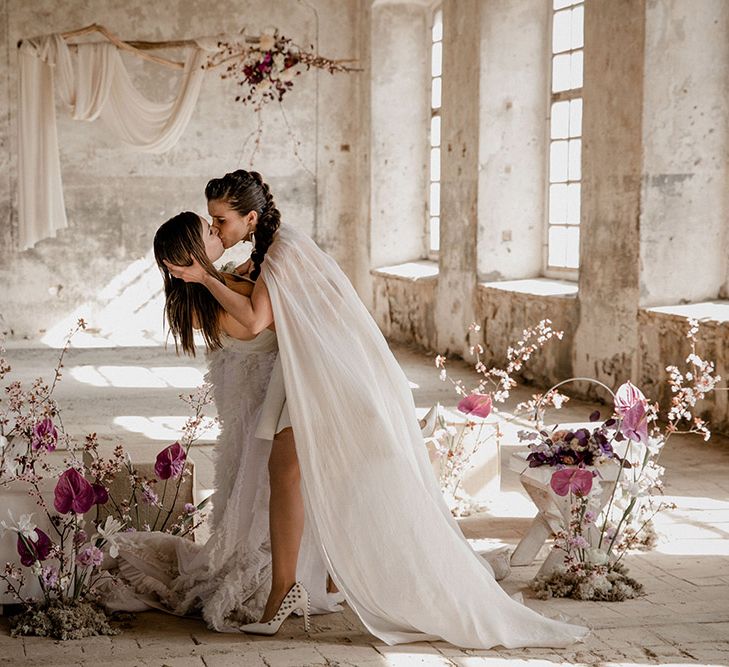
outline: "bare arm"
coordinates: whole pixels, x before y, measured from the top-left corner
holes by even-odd
[[[206,272],[193,257],[191,266],[176,266],[165,262],[172,275],[187,282],[196,282],[205,286],[228,314],[241,325],[256,335],[273,323],[273,312],[267,289],[261,277],[257,280],[250,297],[246,296],[235,291]]]
[[[273,312],[267,288],[261,277],[257,280],[250,297],[237,293],[227,286],[206,273],[202,283],[230,316],[255,335],[273,323]]]

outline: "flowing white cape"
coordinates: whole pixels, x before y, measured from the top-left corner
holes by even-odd
[[[473,552],[444,502],[427,457],[409,384],[378,328],[338,264],[304,234],[284,223],[279,229],[262,265],[262,275],[272,303],[290,415],[296,439],[306,511],[319,540],[334,580],[368,629],[388,644],[441,639],[458,646],[473,648],[543,646],[564,646],[585,636],[587,628],[548,619],[510,598],[497,583],[489,566]]]

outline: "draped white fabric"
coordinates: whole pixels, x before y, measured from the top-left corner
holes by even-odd
[[[369,630],[389,644],[422,640],[443,639],[457,646],[474,648],[542,646],[561,647],[585,636],[588,629],[546,618],[510,598],[496,582],[490,567],[474,553],[445,504],[429,464],[408,382],[379,330],[341,269],[304,234],[285,224],[279,228],[261,269],[273,306],[289,410],[297,444],[307,516],[311,517],[335,581]]]
[[[79,44],[74,55],[60,35],[54,34],[24,40],[19,51],[20,70],[19,83],[19,167],[18,172],[20,249],[28,249],[42,239],[55,236],[57,231],[67,226],[62,186],[55,113],[54,88],[74,119],[90,121],[100,117],[117,139],[136,150],[155,153],[165,152],[175,145],[187,126],[198,98],[204,74],[205,51],[193,48],[188,55],[175,98],[167,102],[154,102],[145,97],[134,87],[117,48],[109,43]]]

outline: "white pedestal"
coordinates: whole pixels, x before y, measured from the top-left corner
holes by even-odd
[[[529,467],[527,460],[530,450],[525,448],[512,453],[509,462],[510,469],[518,473],[524,489],[534,503],[538,511],[529,529],[517,546],[511,557],[511,566],[531,565],[544,544],[554,533],[568,525],[570,518],[570,503],[569,496],[558,496],[551,488],[550,481],[555,469],[550,466]],[[594,478],[591,496],[597,497],[596,514],[604,508],[610,497],[620,469],[619,463],[612,461],[598,468],[600,474]],[[540,569],[538,575],[548,574],[563,563],[564,553],[557,549],[553,549]],[[598,423],[560,423],[560,428],[575,430],[581,428],[595,429]],[[624,443],[615,443],[614,448],[619,454],[623,455]],[[596,535],[585,536],[594,545]],[[595,467],[587,467],[589,471]]]

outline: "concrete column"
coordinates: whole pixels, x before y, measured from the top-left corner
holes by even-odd
[[[585,56],[582,171],[583,175],[579,291],[579,322],[575,336],[574,357],[574,374],[594,377],[610,385],[629,379],[636,368],[639,286],[639,230],[642,163],[641,159],[643,76],[645,23],[645,0],[592,0],[585,6]]]
[[[550,16],[549,3],[544,0],[491,0],[481,6],[480,138],[478,216],[478,274],[481,281],[491,281],[528,278],[540,275],[542,270],[548,144],[547,146],[548,86],[550,74],[548,31]]]
[[[370,204],[371,220],[370,257],[372,269],[423,258],[425,254],[426,211],[428,187],[427,179],[430,75],[429,8],[418,2],[377,2],[371,9],[371,200]]]
[[[438,346],[439,351],[461,354],[467,353],[466,329],[474,316],[474,304],[477,275],[476,247],[477,236],[479,120],[479,80],[480,8],[482,3],[478,0],[446,0],[443,4],[444,45],[443,68],[441,195],[441,213],[439,275],[436,302],[436,319]]]
[[[643,199],[640,220],[641,306],[667,305],[717,298],[726,279],[729,250],[729,62],[729,3],[724,0],[702,0],[698,5],[684,0],[648,0],[646,10],[646,32],[643,122]]]

